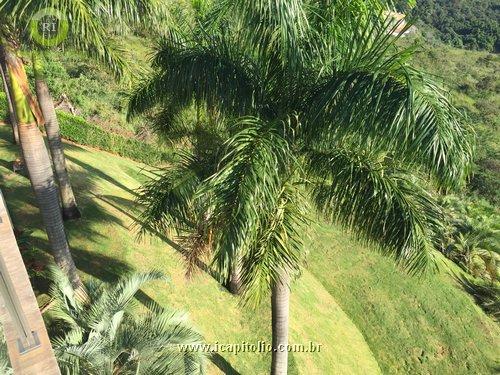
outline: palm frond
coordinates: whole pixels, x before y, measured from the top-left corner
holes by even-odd
[[[442,186],[459,187],[464,181],[471,164],[473,151],[470,130],[458,121],[460,114],[450,102],[444,90],[428,76],[408,66],[408,60],[414,53],[413,48],[398,50],[395,44],[397,38],[391,36],[395,26],[387,19],[381,23],[359,22],[352,33],[344,33],[345,41],[337,41],[338,59],[334,54],[312,94],[304,103],[308,120],[305,130],[311,144],[320,142],[333,145],[344,137],[357,137],[360,143],[377,142],[388,150],[394,150],[410,164],[419,164],[435,175]]]
[[[117,23],[124,27],[136,26],[143,24],[146,19],[151,27],[157,27],[163,21],[168,20],[168,10],[164,1],[158,0],[94,0],[93,3],[97,16],[106,23],[116,25]]]
[[[175,103],[177,108],[181,108],[191,105],[194,101],[206,103],[209,108],[215,107],[231,114],[237,114],[250,112],[254,105],[254,97],[258,80],[254,75],[254,69],[251,64],[238,49],[238,43],[232,43],[229,36],[223,33],[205,34],[194,40],[187,40],[175,33],[170,33],[168,37],[163,39],[157,48],[153,62],[153,66],[157,71],[151,78],[139,85],[130,98],[129,107],[129,118],[162,103]]]
[[[248,44],[255,46],[260,55],[270,56],[277,55],[281,61],[286,61],[290,64],[298,64],[303,58],[302,54],[301,43],[308,31],[307,2],[303,0],[276,0],[272,1],[264,0],[247,1],[243,0],[223,0],[216,3],[207,18],[207,25],[217,25],[223,20],[233,20],[236,24],[235,28],[242,32],[244,37]]]
[[[340,146],[328,152],[310,151],[308,155],[308,171],[312,180],[311,187],[313,200],[318,209],[333,221],[339,222],[363,239],[380,247],[382,251],[393,257],[411,273],[419,273],[433,265],[433,245],[430,240],[439,226],[441,215],[441,211],[430,194],[422,186],[417,177],[413,177],[395,161],[382,154],[350,145]]]
[[[165,278],[158,270],[144,273],[137,273],[125,276],[114,284],[100,284],[89,289],[90,302],[77,312],[86,319],[78,319],[78,329],[69,329],[53,338],[52,343],[61,369],[64,373],[71,374],[77,373],[96,374],[128,373],[154,375],[171,374],[203,374],[205,370],[206,356],[202,351],[188,350],[191,345],[195,347],[203,344],[203,338],[189,323],[185,314],[160,307],[155,303],[150,304],[145,314],[137,314],[131,310],[133,296],[144,283]],[[54,287],[66,285],[62,280],[58,280]],[[65,290],[54,294],[58,299],[64,294]],[[67,310],[68,315],[75,314],[74,310]],[[64,306],[64,301],[60,300],[58,306]],[[54,324],[53,320],[48,323]]]
[[[220,170],[202,184],[197,193],[197,197],[209,196],[210,206],[209,210],[212,226],[217,229],[214,238],[214,264],[223,277],[227,278],[232,264],[260,239],[261,235],[263,215],[278,206],[281,198],[282,190],[282,175],[294,160],[285,139],[279,133],[275,127],[280,125],[267,123],[252,117],[245,117],[235,121],[233,127],[240,130],[225,143],[226,155],[222,160]]]
[[[178,160],[174,166],[168,168],[160,173],[159,177],[148,182],[141,187],[137,198],[137,202],[145,207],[138,220],[143,232],[161,233],[164,234],[172,230],[186,229],[193,226],[196,220],[193,210],[193,197],[201,182],[203,177],[204,171],[199,159],[194,155],[188,151],[178,152]]]

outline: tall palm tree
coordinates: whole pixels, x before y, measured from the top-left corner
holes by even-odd
[[[7,73],[7,69],[5,55],[5,49],[0,44],[0,72],[3,82],[4,87],[4,91],[6,96],[8,113],[9,117],[9,121],[12,128],[13,136],[13,144],[19,144],[19,136],[18,127],[12,96],[10,89],[11,85],[10,83],[10,79]]]
[[[88,282],[82,290],[75,292],[71,287],[68,278],[55,267],[52,273],[54,282],[50,293],[55,302],[46,316],[52,333],[55,352],[60,366],[64,373],[73,374],[145,374],[149,375],[178,374],[194,375],[205,373],[206,355],[196,348],[204,344],[202,337],[188,322],[185,314],[164,309],[156,305],[150,305],[148,311],[141,314],[135,309],[134,296],[146,282],[166,279],[160,272],[136,273],[123,277],[115,283]]]
[[[70,220],[80,218],[81,214],[78,208],[67,169],[62,140],[58,121],[55,110],[54,104],[44,77],[43,70],[39,57],[34,53],[33,56],[33,61],[35,80],[35,87],[37,98],[45,120],[45,127],[51,158],[58,183],[62,209],[63,219]]]
[[[19,34],[31,34],[30,24],[31,16],[46,8],[58,13],[69,20],[68,26],[70,34],[64,42],[83,52],[101,62],[113,72],[118,78],[122,76],[125,64],[121,54],[121,50],[110,37],[106,25],[111,23],[122,28],[138,23],[142,16],[155,23],[165,14],[163,5],[158,0],[110,0],[96,2],[91,0],[82,1],[78,0],[44,0],[40,1],[26,0],[6,1],[2,8],[8,13],[16,26]],[[51,46],[50,39],[44,44],[45,39],[38,38],[36,43],[27,44],[33,51],[33,61],[36,84],[35,88],[42,112],[45,118],[45,126],[48,142],[56,177],[58,182],[63,212],[63,218],[69,220],[81,217],[67,171],[59,125],[51,95],[44,76],[43,61],[38,50],[46,45]]]
[[[151,9],[147,4],[156,4],[155,0],[135,1],[105,1],[95,2],[91,1],[53,0],[36,1],[30,0],[0,1],[0,19],[9,19],[9,23],[3,23],[0,29],[0,43],[4,48],[12,91],[17,88],[16,102],[19,127],[25,126],[20,134],[23,153],[29,149],[30,163],[26,159],[26,164],[48,235],[49,241],[57,264],[67,272],[76,288],[80,283],[70,251],[59,206],[58,192],[49,158],[41,134],[34,121],[39,125],[45,124],[56,173],[61,191],[63,210],[66,217],[78,217],[79,213],[67,174],[59,128],[51,99],[40,68],[40,64],[36,64],[37,89],[42,107],[40,112],[38,102],[31,94],[22,61],[14,54],[19,48],[20,35],[28,28],[30,17],[43,7],[50,7],[70,16],[73,33],[73,45],[106,63],[118,75],[122,72],[123,62],[119,52],[106,34],[104,24],[112,18],[128,22],[137,21],[138,10]],[[44,121],[44,114],[49,121]]]
[[[50,160],[43,138],[38,126],[43,124],[44,120],[36,100],[30,90],[23,63],[14,53],[6,47],[6,63],[11,85],[18,123],[22,152],[29,175],[31,184],[40,209],[52,252],[57,265],[66,272],[75,288],[79,287],[81,283],[72,257],[70,252],[59,203],[58,193]]]
[[[129,113],[133,115],[156,107],[169,108],[172,116],[196,102],[233,119],[229,139],[224,143],[218,171],[200,184],[193,196],[206,202],[205,213],[213,230],[214,264],[223,275],[228,275],[237,258],[243,268],[241,277],[246,301],[259,301],[270,292],[272,305],[273,345],[272,374],[286,374],[290,282],[300,271],[303,242],[302,227],[308,222],[306,202],[310,201],[326,218],[339,223],[368,243],[372,243],[410,272],[420,273],[433,263],[433,234],[440,222],[441,212],[428,189],[460,187],[465,180],[472,158],[471,132],[458,121],[460,114],[450,103],[444,89],[429,77],[410,65],[415,48],[400,48],[395,44],[407,29],[395,34],[400,25],[381,12],[359,11],[360,2],[343,3],[300,0],[254,1],[225,0],[218,3],[202,26],[188,34],[173,33],[161,41],[153,61],[154,73],[137,88],[130,100]],[[162,197],[152,194],[145,212]],[[178,209],[182,211],[184,202],[178,200]]]

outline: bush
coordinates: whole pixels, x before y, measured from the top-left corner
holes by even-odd
[[[63,112],[58,112],[58,117],[60,125],[62,137],[79,144],[90,146],[113,153],[150,165],[155,165],[164,163],[171,160],[171,153],[165,151],[160,149],[156,146],[145,143],[138,140],[126,137],[106,131],[96,125],[89,123],[83,118]]]

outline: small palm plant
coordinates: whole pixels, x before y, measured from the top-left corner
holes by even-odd
[[[55,302],[47,314],[48,327],[53,343],[54,350],[62,372],[68,374],[203,374],[205,366],[205,354],[194,349],[203,343],[202,337],[188,322],[185,314],[164,309],[155,304],[149,304],[147,312],[139,313],[135,307],[135,295],[146,282],[166,279],[160,272],[135,273],[124,277],[112,284],[92,281],[85,283],[85,288],[74,291],[66,275],[54,266],[51,270],[53,281],[50,293]]]

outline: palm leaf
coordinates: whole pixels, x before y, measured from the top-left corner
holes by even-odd
[[[423,187],[417,177],[412,177],[409,172],[385,154],[350,145],[340,145],[334,150],[325,152],[312,150],[308,153],[308,171],[311,178],[311,190],[314,202],[318,209],[333,221],[339,222],[365,240],[379,246],[383,252],[393,257],[412,273],[422,272],[434,263],[432,238],[439,227],[441,219],[441,211],[430,194]]]

